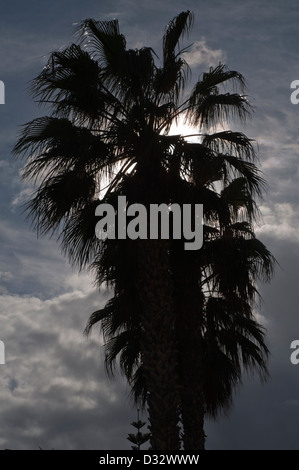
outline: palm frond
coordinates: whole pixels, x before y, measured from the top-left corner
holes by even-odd
[[[70,215],[67,219],[58,238],[61,244],[62,251],[72,265],[77,267],[81,270],[86,268],[93,262],[100,251],[101,241],[96,238],[95,231],[96,220],[95,215],[95,210],[99,203],[97,199],[87,203],[80,209]]]
[[[241,158],[230,155],[224,154],[226,155],[219,155],[219,157],[229,164],[231,171],[233,168],[232,175],[234,176],[236,175],[244,177],[247,181],[248,189],[252,195],[256,195],[257,197],[262,198],[263,194],[267,187],[266,183],[259,170],[253,162],[246,161]]]
[[[265,343],[265,329],[254,319],[251,306],[234,295],[228,298],[209,298],[206,305],[206,313],[205,320],[206,329],[204,334],[205,356],[204,366],[205,370],[205,381],[204,388],[208,414],[215,418],[222,411],[226,412],[231,407],[233,390],[242,383],[242,371],[257,372],[262,380],[266,380],[268,376],[267,364],[269,351]]]
[[[189,33],[193,25],[194,17],[191,11],[187,10],[189,11],[182,12],[170,21],[167,26],[165,33],[163,37],[163,55],[164,65],[175,57],[175,51],[176,47],[180,48],[180,40],[183,39],[184,35]]]
[[[247,180],[243,177],[239,177],[232,180],[221,192],[221,196],[227,203],[231,207],[232,213],[232,219],[237,221],[240,216],[241,209],[242,211],[242,216],[244,216],[244,210],[250,222],[258,210],[257,206],[251,196],[250,189],[249,189]]]
[[[180,50],[180,40],[191,30],[193,23],[193,14],[189,11],[182,12],[168,23],[163,39],[163,66],[156,69],[154,84],[154,88],[158,97],[165,95],[170,97],[168,98],[177,102],[179,96],[185,88],[189,75],[189,67],[186,61],[181,56],[183,50]],[[168,132],[168,127],[165,131]]]
[[[153,84],[155,90],[157,95],[156,101],[160,102],[161,98],[177,102],[180,95],[182,91],[185,87],[187,83],[190,73],[189,67],[187,63],[183,58],[180,57],[168,62],[162,67],[156,69],[155,78]]]
[[[251,106],[250,106],[246,96],[234,93],[201,95],[196,90],[191,94],[189,107],[187,111],[187,121],[192,126],[196,127],[196,126],[208,128],[212,128],[217,124],[224,125],[230,119],[237,119],[244,122],[246,118],[250,116],[250,112]]]
[[[203,74],[202,79],[198,81],[195,87],[196,93],[203,96],[207,96],[211,94],[219,94],[219,85],[223,86],[231,84],[236,92],[239,87],[241,92],[244,92],[245,86],[246,85],[244,77],[238,72],[229,70],[225,65],[220,63],[217,67],[210,67],[209,71]]]
[[[126,49],[126,38],[120,33],[118,20],[104,21],[97,21],[91,18],[89,18],[81,22],[77,31],[81,44],[89,47],[89,48],[93,47],[95,52],[98,54],[101,67],[105,69],[109,68],[111,72],[117,72],[117,64],[119,57]]]
[[[21,154],[24,156],[28,155],[27,162],[23,170],[23,178],[27,180],[30,179],[36,180],[39,176],[42,182],[44,178],[56,176],[66,171],[77,170],[82,170],[94,175],[102,172],[106,167],[115,164],[117,159],[114,146],[106,143],[100,135],[95,135],[88,129],[75,125],[67,119],[44,116],[46,117],[37,118],[24,126],[18,141],[14,148],[14,152],[17,156]]]
[[[95,189],[95,182],[93,177],[83,172],[78,173],[74,171],[70,171],[48,179],[40,185],[34,196],[26,205],[26,209],[28,213],[28,218],[32,221],[32,225],[37,229],[38,234],[43,235],[50,233],[54,234],[59,228],[60,224],[65,217],[71,215],[72,211],[76,211],[90,201],[94,197]]]
[[[31,87],[31,91],[34,97],[38,98],[40,104],[51,104],[56,115],[70,119],[74,122],[84,124],[92,124],[95,120],[103,124],[117,112],[121,112],[120,104],[106,88],[101,77],[101,69],[97,61],[91,58],[89,53],[76,44],[73,44],[62,51],[52,53],[47,65],[38,77],[32,81]]]
[[[202,143],[205,147],[206,146],[216,153],[229,154],[249,161],[253,161],[257,158],[257,154],[255,149],[252,143],[254,141],[246,136],[246,135],[240,132],[235,132],[228,130],[223,131],[211,134],[205,134]]]
[[[231,296],[236,293],[242,299],[248,301],[253,301],[258,291],[256,285],[257,281],[267,282],[271,279],[276,262],[273,256],[261,241],[256,238],[249,238],[248,233],[246,238],[242,236],[234,236],[233,231],[228,227],[221,238],[211,240],[203,246],[201,255],[205,261],[210,270],[213,274],[213,289],[218,292],[226,296]]]

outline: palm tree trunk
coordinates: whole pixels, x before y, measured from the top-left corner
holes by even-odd
[[[183,439],[185,450],[204,450],[205,446],[204,419],[205,409],[203,391],[203,378],[202,363],[203,359],[201,325],[202,319],[202,314],[203,296],[198,284],[197,276],[192,259],[192,254],[176,250],[173,259],[173,263],[174,277],[176,285],[176,310],[177,314],[176,325],[176,331],[179,347],[179,362],[181,393],[181,418],[184,430]]]
[[[142,298],[143,308],[141,314],[141,323],[143,328],[141,342],[141,352],[148,394],[147,400],[151,435],[151,449],[156,450],[176,450],[180,449],[179,428],[179,398],[177,374],[177,350],[174,337],[175,317],[175,311],[173,303],[173,291],[171,279],[169,273],[168,240],[139,240],[140,251],[139,255],[140,263],[139,291]]]
[[[201,334],[199,312],[199,305],[196,309],[193,301],[195,292],[190,290],[188,296],[193,297],[192,301],[185,306],[184,315],[179,314],[178,325],[178,334],[180,354],[180,366],[182,379],[181,402],[181,416],[184,428],[183,441],[185,450],[204,450],[205,444],[204,421],[204,403],[202,377],[202,355]]]

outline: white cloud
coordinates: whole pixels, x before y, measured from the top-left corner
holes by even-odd
[[[217,65],[221,62],[225,62],[225,56],[224,52],[220,49],[212,49],[207,45],[206,40],[202,38],[200,41],[195,41],[192,45],[189,50],[184,53],[185,58],[190,67],[195,67],[203,64],[213,66]]]
[[[11,204],[12,206],[12,210],[14,210],[16,206],[19,206],[23,204],[27,201],[28,201],[30,194],[31,196],[33,191],[32,188],[27,187],[29,188],[22,189],[13,199]]]
[[[94,291],[85,296],[81,292],[77,291],[44,301],[32,296],[4,295],[0,297],[0,322],[1,340],[5,343],[7,364],[0,366],[0,419],[5,433],[0,436],[0,448],[25,449],[49,448],[62,449],[93,448],[103,449],[128,448],[126,437],[131,417],[127,396],[123,381],[113,382],[109,381],[103,370],[103,351],[98,336],[94,335],[87,342],[82,333],[89,314],[105,302],[103,296]],[[119,419],[118,426],[114,423]]]
[[[269,205],[263,205],[259,207],[262,213],[263,220],[263,224],[255,229],[258,235],[267,235],[282,240],[289,240],[295,242],[299,242],[299,210],[289,203],[277,203]]]

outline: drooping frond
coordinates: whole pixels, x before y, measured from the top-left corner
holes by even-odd
[[[77,31],[82,45],[89,47],[90,50],[92,47],[97,54],[101,68],[108,69],[112,73],[117,73],[117,67],[119,58],[126,48],[126,38],[120,33],[118,20],[104,21],[97,21],[91,18],[82,21]]]
[[[85,328],[84,333],[86,336],[89,336],[94,325],[100,322],[104,319],[112,315],[114,310],[114,308],[113,301],[109,301],[103,309],[93,312],[90,316],[87,324]]]
[[[221,192],[221,196],[227,203],[231,207],[232,213],[232,219],[237,221],[239,216],[240,210],[245,211],[249,221],[250,221],[257,211],[257,207],[253,199],[252,199],[247,180],[243,177],[239,177],[230,182]]]
[[[246,237],[242,236],[234,236],[235,230],[228,227],[222,236],[210,241],[203,246],[201,255],[209,269],[213,274],[213,289],[217,292],[225,296],[237,295],[242,299],[252,303],[257,293],[257,288],[256,284],[258,281],[265,282],[269,281],[272,275],[275,264],[275,260],[273,256],[261,241],[254,237],[250,238],[248,232]]]
[[[181,156],[181,171],[184,176],[185,177],[195,183],[198,187],[203,186],[209,186],[215,181],[222,178],[222,162],[214,158],[214,153],[207,147],[199,143],[192,143],[181,140],[176,144],[175,149]]]
[[[117,363],[117,359],[119,359],[119,364],[122,372],[130,382],[132,381],[136,370],[140,365],[140,330],[128,330],[120,332],[108,341],[107,341],[105,350],[106,356],[106,369],[109,374],[113,375]]]
[[[37,118],[24,126],[18,142],[14,148],[14,153],[18,155],[23,154],[24,156],[28,153],[28,159],[23,171],[23,178],[36,180],[38,178],[42,179],[60,175],[63,171],[78,170],[85,171],[93,175],[103,172],[106,167],[112,165],[115,160],[115,152],[114,147],[104,142],[104,139],[99,136],[94,134],[86,128],[77,126],[67,119],[44,116],[46,117]]]
[[[190,105],[187,114],[187,119],[190,125],[208,128],[211,128],[218,124],[222,125],[230,119],[238,119],[243,122],[250,114],[250,106],[246,97],[235,93],[217,94],[200,95],[196,89],[190,98]]]
[[[86,205],[94,196],[96,188],[95,182],[93,176],[83,172],[77,172],[72,170],[49,178],[44,181],[36,192],[34,196],[26,205],[28,212],[28,217],[32,220],[32,224],[40,235],[44,235],[47,233],[55,233],[59,227],[62,220]]]
[[[101,247],[101,241],[96,238],[95,231],[95,209],[99,204],[99,200],[97,199],[86,203],[81,209],[79,209],[70,215],[67,219],[58,237],[61,244],[62,250],[72,265],[77,266],[80,270],[86,268],[93,262],[100,251]]]
[[[101,123],[108,119],[115,109],[119,112],[119,103],[106,89],[101,78],[101,70],[97,61],[91,58],[91,56],[78,45],[74,44],[60,52],[55,52],[51,55],[47,65],[38,77],[32,81],[31,87],[33,96],[39,99],[40,103],[51,103],[55,114],[86,125],[96,120]]]
[[[242,236],[246,238],[255,238],[255,234],[253,230],[252,225],[247,221],[243,221],[241,222],[237,222],[233,224],[231,224],[229,228],[233,232],[235,236]]]
[[[251,306],[234,295],[229,298],[209,298],[206,305],[204,321],[205,326],[204,335],[205,358],[204,365],[205,371],[204,375],[205,379],[204,387],[207,412],[214,418],[222,411],[227,411],[232,404],[232,393],[237,386],[242,383],[242,375],[243,369],[248,372],[257,372],[263,381],[268,377],[267,362],[269,351],[265,343],[265,330],[254,318]]]
[[[201,80],[196,83],[187,103],[186,109],[187,113],[187,121],[190,125],[209,128],[217,124],[223,124],[231,118],[235,118],[243,120],[250,115],[251,107],[245,95],[234,92],[225,92],[225,85],[232,85],[234,91],[239,86],[242,92],[245,86],[245,82],[243,76],[237,72],[228,70],[223,64],[219,64],[216,68],[211,67],[208,73],[204,73]]]
[[[246,180],[251,196],[256,196],[259,198],[263,198],[263,193],[267,187],[264,179],[261,175],[260,171],[253,162],[246,161],[241,158],[230,155],[224,154],[226,155],[220,154],[219,157],[221,159],[229,165],[231,172],[233,177],[243,176]]]
[[[224,86],[232,86],[236,92],[240,87],[240,91],[243,92],[245,88],[245,80],[243,76],[238,72],[229,70],[225,65],[220,63],[217,67],[210,67],[208,72],[203,73],[202,78],[195,86],[194,91],[196,90],[196,93],[201,95],[206,96],[219,93],[219,85]]]
[[[244,207],[250,220],[257,218],[259,214],[258,208],[255,202],[254,196],[262,198],[265,187],[265,183],[258,169],[254,163],[233,155],[218,153],[201,143],[178,142],[175,146],[175,150],[180,151],[181,159],[181,173],[188,179],[198,188],[205,186],[215,191],[214,183],[218,182],[222,184],[224,189],[220,194],[230,204],[236,208],[235,215],[236,215],[239,207]],[[226,197],[230,195],[233,197]]]
[[[105,364],[107,373],[110,377],[114,376],[117,365],[119,365],[121,371],[126,377],[132,387],[132,393],[135,401],[143,403],[147,392],[144,379],[141,372],[142,368],[140,344],[141,332],[141,328],[138,314],[131,309],[135,305],[125,293],[115,296],[109,300],[103,309],[94,312],[90,317],[85,330],[85,334],[89,335],[94,325],[100,323],[102,333],[103,332],[105,343]]]
[[[241,132],[235,132],[229,130],[210,134],[206,134],[203,139],[202,144],[217,153],[234,155],[240,158],[245,159],[249,161],[254,161],[257,156],[256,151],[252,143],[254,141],[250,139]]]

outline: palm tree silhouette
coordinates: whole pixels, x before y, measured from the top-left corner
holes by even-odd
[[[99,286],[104,282],[113,288],[113,296],[102,310],[93,313],[87,326],[86,333],[100,320],[106,339],[106,364],[112,373],[119,355],[121,367],[132,386],[132,393],[148,407],[152,449],[175,450],[180,448],[180,419],[184,429],[184,449],[203,449],[205,439],[203,423],[205,413],[215,414],[230,404],[233,388],[241,379],[241,362],[246,368],[257,367],[265,375],[267,350],[262,329],[252,316],[257,280],[271,277],[273,258],[264,245],[255,238],[252,226],[258,212],[255,199],[261,195],[264,184],[255,163],[256,157],[253,143],[243,133],[228,131],[215,132],[210,129],[232,117],[245,120],[251,109],[244,92],[245,81],[242,75],[219,64],[200,77],[189,95],[185,92],[189,71],[180,42],[192,27],[193,14],[186,10],[168,23],[163,39],[163,56],[160,63],[152,48],[127,49],[125,37],[120,33],[118,21],[83,20],[78,30],[78,44],[73,44],[62,51],[52,53],[47,65],[32,84],[32,93],[41,103],[51,107],[50,115],[36,119],[25,125],[14,150],[18,154],[28,155],[23,178],[36,180],[39,186],[26,208],[38,234],[56,234],[66,255],[80,270],[92,265]],[[152,203],[204,204],[204,247],[196,252],[184,250],[184,240],[142,240],[98,240],[95,235],[95,210],[100,200],[116,206],[118,195],[125,195],[129,204],[138,202],[148,207]],[[199,143],[191,143],[181,135],[170,135],[171,126],[180,116],[197,129]],[[234,91],[224,90],[231,85]]]
[[[180,394],[180,413],[184,428],[184,449],[202,449],[204,445],[203,419],[206,413],[216,418],[220,411],[228,409],[232,402],[232,394],[235,387],[242,382],[242,370],[249,371],[256,369],[264,380],[267,376],[267,369],[266,365],[268,350],[265,344],[263,327],[258,324],[254,316],[254,299],[257,292],[256,281],[270,279],[273,266],[273,257],[262,243],[256,239],[248,222],[237,222],[218,231],[215,226],[205,226],[205,244],[195,257],[194,252],[186,252],[180,247],[174,246],[178,241],[172,241],[173,245],[171,273],[175,289],[174,296],[175,302],[174,309],[176,313],[175,332],[176,340],[179,345],[177,365]],[[120,357],[120,366],[131,384],[134,397],[137,403],[145,406],[148,394],[140,345],[142,335],[141,306],[139,296],[138,282],[137,255],[134,243],[122,244],[118,241],[109,242],[96,263],[99,285],[111,270],[113,264],[113,281],[118,288],[114,296],[103,309],[94,312],[89,321],[87,328],[88,334],[95,323],[101,322],[106,341],[106,369],[113,374],[117,358]]]

